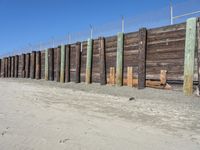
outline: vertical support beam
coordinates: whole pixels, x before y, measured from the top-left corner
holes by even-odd
[[[80,83],[80,64],[81,60],[80,57],[80,53],[81,43],[79,42],[77,43],[76,44],[76,72],[75,79],[75,83]]]
[[[61,60],[60,73],[60,82],[63,83],[65,82],[65,54],[66,56],[65,51],[65,45],[62,45],[61,48]]]
[[[2,72],[3,70],[2,74],[3,72],[2,77],[6,78],[5,77],[5,61],[6,61],[4,57],[3,59],[3,67]]]
[[[102,37],[100,37],[99,40],[99,46],[100,60],[100,84],[102,85],[106,85],[107,81],[106,80],[106,67],[105,52],[105,39]]]
[[[30,53],[27,53],[26,56],[26,60],[25,71],[26,69],[25,73],[25,77],[28,78],[30,77]]]
[[[117,46],[117,55],[116,70],[116,82],[117,86],[122,86],[123,82],[123,55],[124,39],[124,34],[122,33],[118,33]]]
[[[198,59],[197,58],[198,62],[197,65],[198,69],[197,67],[198,73],[198,82],[199,96],[200,94],[200,17],[198,20],[198,24],[197,28],[198,26],[197,30],[198,28],[197,33],[197,37],[198,35],[197,40],[198,49],[197,53]]]
[[[86,79],[85,80],[87,84],[90,84],[91,83],[92,75],[92,60],[93,46],[93,40],[92,39],[88,39],[87,46],[87,53],[86,68],[86,77],[85,75]]]
[[[11,79],[13,76],[13,57],[10,57],[10,64],[11,62],[10,69],[11,71],[10,74]]]
[[[70,45],[67,45],[66,48],[66,66],[65,71],[66,69],[65,76],[65,82],[70,82],[70,47],[71,49]]]
[[[138,59],[139,57],[138,61],[139,59],[138,66],[138,89],[144,89],[146,85],[146,53],[147,37],[147,32],[146,28],[143,28],[139,30],[139,54]]]
[[[8,75],[8,57],[6,57],[5,60],[6,60],[5,63],[5,76],[7,79]]]
[[[45,80],[48,80],[49,79],[48,72],[49,69],[48,64],[48,49],[46,49],[45,52]]]
[[[21,73],[21,77],[24,78],[25,78],[25,54],[22,54],[21,62],[22,64]]]
[[[31,79],[35,79],[35,70],[36,66],[35,68],[36,64],[35,66],[36,60],[36,52],[34,51],[32,51],[31,56],[31,61],[30,74]]]
[[[12,57],[8,57],[8,76],[10,79],[11,75],[11,59],[10,58]]]
[[[55,50],[57,50],[56,61],[57,66],[56,69],[56,81],[59,82],[60,82],[60,69],[61,63],[60,65],[61,61],[61,47],[60,46]]]
[[[18,65],[19,61],[17,60],[19,60],[19,56],[17,54],[15,57],[15,78],[18,78]]]
[[[36,53],[36,77],[37,81],[39,79],[41,79],[41,53],[42,52],[38,51]]]
[[[0,59],[0,77],[2,77],[2,59]]]
[[[109,84],[111,85],[115,85],[115,68],[114,67],[110,67],[109,80]]]
[[[12,76],[14,79],[15,75],[15,56],[13,56],[12,59]]]
[[[49,48],[48,51],[48,79],[51,81],[55,80],[54,79],[54,49],[53,48]]]
[[[193,91],[193,84],[194,66],[194,61],[196,45],[196,35],[197,19],[195,18],[191,18],[187,20],[186,29],[186,33],[185,50],[184,67],[184,81],[183,90],[184,94],[188,96],[192,95]]]
[[[133,85],[133,67],[127,67],[127,86],[132,87]]]

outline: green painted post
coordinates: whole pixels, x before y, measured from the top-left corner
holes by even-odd
[[[185,49],[184,67],[184,81],[183,90],[184,94],[188,96],[192,95],[193,91],[193,83],[194,65],[194,57],[196,46],[196,35],[197,19],[195,18],[191,18],[187,20],[186,28],[186,32]]]
[[[118,33],[117,46],[117,53],[116,68],[116,82],[117,86],[122,86],[123,82],[123,45],[124,37],[123,33]]]
[[[65,45],[62,45],[61,48],[61,62],[60,75],[60,82],[64,83],[65,81]]]
[[[45,80],[48,80],[48,49],[46,49],[45,52]]]
[[[86,71],[86,80],[85,80],[87,84],[90,84],[91,82],[92,66],[92,55],[93,51],[92,53],[93,50],[92,39],[88,39],[87,48],[87,56]]]

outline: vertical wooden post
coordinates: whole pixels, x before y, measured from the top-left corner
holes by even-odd
[[[54,79],[54,49],[53,48],[49,48],[48,51],[48,77],[50,81],[53,81]]]
[[[42,52],[38,51],[36,53],[36,77],[37,81],[39,79],[41,79],[41,53]]]
[[[92,74],[91,76],[92,72],[92,55],[93,51],[92,53],[93,49],[93,43],[92,45],[93,41],[92,39],[88,39],[87,46],[87,53],[86,68],[86,74],[85,78],[86,76],[85,80],[87,84],[91,83],[91,82]]]
[[[17,54],[15,57],[15,78],[18,78],[18,61],[19,63],[18,59],[19,61],[19,56]]]
[[[193,84],[194,66],[194,56],[196,45],[196,35],[197,19],[195,18],[191,18],[187,20],[186,29],[186,33],[185,50],[184,68],[184,81],[183,90],[184,94],[188,96],[192,95],[193,91]]]
[[[5,58],[3,58],[3,70],[2,68],[3,73],[4,74],[2,74],[5,79]]]
[[[21,73],[21,77],[24,78],[25,78],[25,54],[22,54],[21,62],[22,64]]]
[[[48,64],[48,49],[46,49],[45,52],[45,80],[48,80],[49,79],[48,74],[49,69]]]
[[[139,30],[139,54],[138,59],[139,57],[138,61],[139,59],[138,66],[138,89],[144,89],[146,85],[146,53],[147,37],[147,32],[146,28],[143,28]]]
[[[75,83],[80,83],[80,61],[81,63],[80,57],[80,53],[81,43],[79,42],[77,43],[76,44],[76,76]]]
[[[57,55],[56,59],[57,63],[55,64],[57,64],[56,71],[56,81],[59,82],[60,82],[60,69],[61,63],[60,65],[61,61],[61,47],[60,45],[57,49],[57,53],[56,57]]]
[[[15,56],[13,56],[12,59],[12,76],[14,79],[15,75]]]
[[[117,86],[122,86],[123,82],[123,53],[124,41],[124,37],[123,33],[118,33],[117,46],[117,55],[116,70],[116,82]]]
[[[34,51],[32,51],[31,56],[31,62],[30,71],[30,75],[31,79],[35,79],[35,68],[36,64],[35,66],[36,60],[36,52]]]
[[[65,54],[66,56],[65,51],[65,45],[62,45],[61,48],[61,60],[60,73],[60,82],[64,83],[65,81]]]
[[[160,79],[161,85],[166,85],[167,81],[167,70],[161,70],[160,73]]]
[[[198,37],[197,38],[198,52],[197,50],[198,61],[197,65],[198,69],[197,67],[198,73],[198,82],[199,96],[200,94],[200,19],[198,19],[198,26],[197,30],[198,28],[197,33]]]
[[[10,79],[11,75],[11,59],[10,58],[12,57],[8,57],[8,76]]]
[[[99,40],[99,46],[100,60],[100,83],[101,85],[105,85],[107,83],[106,78],[106,67],[105,52],[105,39],[102,37],[100,37]]]
[[[133,67],[127,67],[127,86],[132,87],[133,85]]]
[[[6,57],[5,60],[5,76],[7,79],[8,75],[8,57]]]
[[[27,53],[26,56],[25,71],[25,77],[28,78],[30,77],[30,53]]]
[[[10,68],[10,76],[12,79],[13,75],[13,59],[12,58],[14,57],[10,57],[10,65],[11,63]]]
[[[2,77],[2,66],[1,68],[2,64],[2,59],[0,59],[0,77]]]
[[[66,68],[65,71],[66,69],[65,76],[65,82],[70,82],[70,45],[67,45],[66,48]]]
[[[115,85],[115,68],[114,67],[110,67],[109,80],[109,84],[111,85]]]

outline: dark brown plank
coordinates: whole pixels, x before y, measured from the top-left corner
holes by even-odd
[[[14,77],[17,78],[18,78],[18,70],[19,56],[17,54],[15,57],[15,73]]]
[[[143,28],[139,30],[139,54],[138,59],[139,57],[138,68],[138,89],[144,89],[146,84],[146,46],[147,36],[147,32],[146,28]]]
[[[21,67],[22,65],[21,70],[21,77],[24,78],[25,78],[25,54],[22,54],[21,59],[21,65],[22,63]]]
[[[35,79],[35,72],[36,64],[35,66],[36,60],[36,52],[34,51],[32,51],[31,56],[31,62],[30,71],[30,75],[31,79]]]
[[[11,59],[10,58],[12,57],[8,57],[8,76],[10,79],[11,75]]]
[[[56,62],[56,81],[59,82],[60,82],[60,69],[61,55],[61,48],[60,45],[57,49]]]
[[[197,67],[198,73],[198,85],[199,93],[198,93],[200,96],[200,18],[198,21],[198,25],[196,26],[198,26],[197,30],[198,28],[197,32],[198,38],[197,36],[198,44],[198,49],[197,53],[198,59],[197,58],[198,62],[197,65],[198,69]]]
[[[66,55],[65,60],[66,58],[65,64],[66,62],[65,68],[66,66],[65,75],[65,82],[70,82],[70,45],[66,45]]]
[[[27,53],[26,55],[26,59],[25,72],[25,77],[28,78],[30,77],[30,53]]]
[[[107,83],[106,78],[106,68],[105,53],[105,39],[101,37],[100,39],[99,37],[99,46],[100,60],[100,83],[101,85],[105,85]]]
[[[81,60],[80,57],[81,59],[80,54],[81,43],[79,42],[77,43],[76,44],[76,68],[75,79],[75,83],[80,83],[80,64]]]
[[[53,81],[54,79],[54,49],[53,48],[49,48],[48,51],[48,77],[50,81]]]
[[[2,59],[0,59],[0,77],[2,77],[2,66],[1,68],[2,64]]]
[[[41,53],[42,52],[38,51],[36,53],[36,77],[37,81],[39,79],[41,79]]]

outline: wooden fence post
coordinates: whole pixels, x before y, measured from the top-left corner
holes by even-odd
[[[166,85],[167,81],[167,70],[161,70],[160,73],[160,79],[161,85]]]
[[[6,59],[5,63],[6,61],[5,66],[5,76],[7,79],[8,75],[8,57],[6,57]]]
[[[17,54],[15,57],[15,78],[18,78],[18,61],[19,63],[18,59],[19,61],[19,56]]]
[[[102,37],[100,37],[99,40],[99,46],[100,60],[100,83],[101,85],[105,85],[107,83],[106,78],[106,69],[105,54],[105,39]]]
[[[123,82],[123,53],[124,41],[124,37],[123,33],[118,33],[117,46],[117,55],[116,70],[116,82],[117,86],[122,86]]]
[[[198,58],[198,62],[197,64],[198,70],[197,68],[198,72],[198,82],[199,96],[200,94],[200,17],[198,20],[198,24],[197,28],[198,26],[197,30],[198,28],[197,33],[198,37],[197,38],[198,44],[197,42],[198,46],[197,54]]]
[[[13,75],[13,60],[11,56],[10,58],[10,76],[12,79]]]
[[[61,60],[60,73],[60,82],[64,83],[65,81],[65,54],[66,56],[65,51],[65,45],[62,45],[61,48]]]
[[[32,51],[31,56],[31,62],[30,71],[30,75],[31,79],[35,79],[35,68],[36,64],[35,66],[36,60],[36,52],[34,51]]]
[[[1,65],[2,67],[2,59],[0,59],[0,77],[2,77],[2,70],[1,72],[2,68]]]
[[[109,84],[111,85],[115,85],[115,67],[110,67],[109,80]]]
[[[133,85],[133,67],[127,67],[127,86],[132,87]]]
[[[86,74],[85,78],[86,76],[85,80],[87,84],[91,83],[91,82],[92,74],[91,76],[92,72],[92,55],[93,51],[92,53],[93,49],[93,40],[92,39],[88,39],[87,46],[87,53],[86,68]]]
[[[41,53],[42,52],[38,51],[36,53],[36,77],[37,81],[39,79],[41,79]]]
[[[2,68],[3,73],[4,74],[2,74],[5,79],[5,58],[3,58],[3,70]]]
[[[48,77],[50,81],[53,81],[54,79],[54,49],[53,48],[49,48],[48,51]]]
[[[65,71],[66,69],[65,74],[65,82],[70,82],[70,49],[71,49],[70,45],[67,45],[66,48],[66,67]]]
[[[61,61],[61,47],[60,46],[55,50],[57,50],[56,61],[57,66],[56,69],[56,81],[59,82],[60,82],[60,69],[61,63],[60,65]]]
[[[80,47],[81,43],[79,42],[77,43],[76,44],[76,76],[75,83],[80,83],[80,61],[81,63],[80,56],[80,51],[81,45]]]
[[[22,63],[21,73],[21,77],[24,78],[25,78],[25,54],[22,54],[21,62],[22,60],[21,64]]]
[[[45,52],[45,80],[48,80],[49,79],[48,74],[49,67],[48,66],[48,49],[46,49]]]
[[[193,84],[194,66],[194,60],[196,45],[196,35],[197,19],[195,18],[191,18],[187,20],[186,29],[186,34],[185,47],[185,51],[184,68],[184,81],[183,90],[184,94],[188,96],[192,95],[193,91]]]
[[[138,59],[139,57],[138,61],[139,59],[138,66],[138,89],[144,89],[146,85],[146,53],[147,37],[147,32],[146,28],[143,28],[139,30],[139,54]]]
[[[28,78],[30,77],[30,53],[27,53],[26,56],[25,71],[25,77]]]
[[[11,59],[10,58],[12,57],[8,57],[8,76],[10,79],[11,75]]]
[[[14,79],[15,75],[15,56],[13,56],[12,59],[12,76]]]

